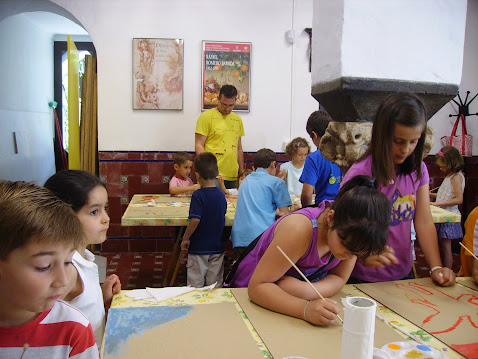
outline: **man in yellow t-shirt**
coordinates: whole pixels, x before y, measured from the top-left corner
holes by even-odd
[[[237,99],[237,89],[231,85],[223,85],[220,90],[218,99],[220,104],[216,107],[206,111],[201,114],[198,119],[195,132],[195,147],[196,155],[206,151],[215,154],[218,163],[219,173],[223,178],[226,188],[234,188],[239,173],[243,172],[244,166],[244,159],[241,141],[241,137],[245,135],[241,117],[232,112]]]

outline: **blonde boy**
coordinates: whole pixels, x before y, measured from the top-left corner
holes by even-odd
[[[72,358],[79,359],[100,358],[91,326],[86,318],[81,312],[59,299],[66,289],[73,254],[80,242],[83,234],[81,224],[71,208],[46,189],[30,183],[20,182],[0,181],[0,358]]]
[[[171,195],[186,194],[190,194],[201,187],[199,184],[194,184],[190,177],[189,177],[192,169],[193,163],[192,156],[185,152],[178,152],[174,159],[174,163],[175,175],[171,179],[169,183],[169,191]]]

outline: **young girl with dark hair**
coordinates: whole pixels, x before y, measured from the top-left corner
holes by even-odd
[[[350,278],[350,283],[392,281],[412,277],[413,257],[411,235],[411,224],[413,219],[419,245],[431,269],[430,273],[433,280],[441,286],[454,285],[455,275],[449,268],[442,268],[434,223],[431,215],[429,197],[429,178],[426,166],[422,160],[427,125],[425,107],[417,96],[410,94],[392,94],[380,105],[374,118],[370,145],[365,155],[346,172],[342,185],[358,174],[374,176],[378,182],[378,189],[387,196],[392,205],[392,219],[387,240],[387,249],[384,253],[366,258],[357,262]]]
[[[100,288],[98,268],[94,261],[94,256],[86,247],[91,244],[99,244],[105,241],[110,219],[107,213],[108,201],[106,188],[99,178],[88,172],[75,170],[64,170],[55,174],[48,179],[44,186],[62,200],[70,205],[75,212],[83,227],[84,237],[82,242],[74,254],[72,262],[75,270],[70,271],[69,285],[66,290],[66,295],[62,298],[84,313],[92,325],[98,348],[101,348],[105,325],[105,308],[110,305],[113,295],[120,292],[121,288],[120,280],[116,274],[109,275]]]
[[[445,146],[435,155],[436,163],[440,169],[446,176],[439,188],[437,193],[430,192],[430,197],[437,199],[433,204],[452,212],[461,215],[458,206],[463,203],[463,194],[465,186],[465,178],[462,172],[464,165],[464,160],[458,149],[452,146]],[[439,223],[435,224],[439,241],[439,245],[441,257],[444,266],[451,269],[453,264],[452,249],[452,240],[463,239],[463,233],[461,223],[454,223],[448,222],[446,223]]]
[[[277,248],[278,245],[311,281],[315,281],[314,285],[325,298],[330,297],[339,292],[347,281],[356,261],[356,256],[365,257],[374,254],[380,254],[384,249],[390,221],[391,208],[388,199],[375,188],[372,178],[365,176],[358,176],[345,185],[337,196],[335,202],[324,201],[317,207],[307,207],[280,218],[253,244],[247,248],[248,253],[242,256],[228,277],[228,285],[232,287],[248,287],[249,298],[257,304],[274,311],[299,318],[318,325],[327,325],[333,322],[338,312],[338,305],[330,299],[322,300],[299,275]]]

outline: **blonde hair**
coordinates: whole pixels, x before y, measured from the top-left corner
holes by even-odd
[[[310,152],[310,147],[306,139],[305,139],[301,137],[297,137],[292,140],[286,147],[286,153],[289,157],[293,157],[298,151],[299,148],[307,148],[308,152],[307,154],[311,153]]]
[[[0,181],[0,260],[6,260],[11,252],[26,245],[31,241],[57,244],[61,246],[70,246],[72,250],[77,248],[82,240],[83,234],[81,223],[73,210],[69,205],[58,198],[50,191],[33,183],[23,182]]]

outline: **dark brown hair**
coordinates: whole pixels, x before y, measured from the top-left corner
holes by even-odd
[[[200,174],[203,179],[208,180],[216,178],[219,174],[216,156],[210,152],[201,152],[195,159],[194,163],[195,171]]]
[[[306,130],[309,135],[313,140],[314,136],[313,133],[314,131],[318,137],[322,137],[324,135],[329,123],[333,120],[328,113],[322,110],[314,111],[309,117],[306,126]]]
[[[173,163],[179,166],[186,162],[186,161],[190,161],[193,162],[192,155],[186,152],[177,152],[174,158],[174,159]]]
[[[394,139],[395,127],[398,124],[408,127],[415,127],[423,125],[423,131],[414,151],[399,167],[399,173],[408,174],[417,171],[417,179],[421,179],[421,165],[427,127],[426,116],[426,110],[421,100],[416,95],[405,93],[397,93],[388,96],[379,107],[373,120],[372,135],[369,147],[363,157],[372,154],[372,172],[378,182],[383,185],[387,185],[390,181],[395,179],[395,166],[392,159],[392,148]]]
[[[268,168],[274,160],[275,162],[277,158],[277,157],[275,152],[269,149],[265,148],[264,148],[257,151],[253,158],[253,165],[255,169],[262,168]]]

